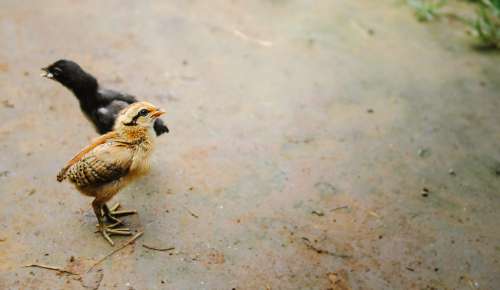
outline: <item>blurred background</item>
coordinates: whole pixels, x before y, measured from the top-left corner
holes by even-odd
[[[0,2],[0,289],[499,289],[500,201],[500,74],[498,1],[404,1],[338,0],[304,1],[12,1]],[[74,60],[98,78],[101,85],[133,94],[164,108],[170,132],[158,138],[151,172],[113,198],[125,207],[138,209],[139,215],[126,219],[132,229],[145,231],[144,236],[87,273],[90,266],[113,249],[95,231],[95,219],[88,198],[79,194],[69,183],[57,183],[55,176],[64,163],[98,134],[82,114],[73,95],[58,83],[40,77],[40,69],[62,58]],[[23,266],[34,263],[56,266],[78,275]],[[163,252],[143,247],[174,248]],[[128,238],[115,238],[119,245]]]

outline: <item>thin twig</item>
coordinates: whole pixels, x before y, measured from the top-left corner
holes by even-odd
[[[162,248],[158,248],[144,244],[142,246],[147,249],[159,251],[170,251],[175,249],[175,247]]]
[[[324,216],[324,212],[320,211],[318,211],[314,210],[310,213],[321,217],[322,216]]]
[[[308,248],[314,251],[319,254],[325,254],[341,258],[351,258],[351,256],[349,255],[343,254],[339,254],[331,252],[327,250],[321,249],[313,245],[311,241],[306,237],[302,237],[302,239],[307,248]]]
[[[195,218],[199,218],[199,216],[193,212],[188,208],[186,206],[182,206],[189,212],[189,214]]]
[[[334,211],[342,209],[346,209],[349,207],[347,206],[339,206],[341,207],[337,207],[330,210],[330,211]]]
[[[245,40],[256,43],[262,46],[267,47],[273,46],[273,43],[270,41],[263,40],[251,37],[236,29],[230,29],[231,32],[237,36]]]
[[[68,270],[63,269],[58,267],[46,265],[40,264],[30,264],[23,267],[35,267],[50,270],[56,271],[60,273],[63,273],[71,275],[79,275],[79,274],[72,272]]]
[[[114,254],[132,243],[141,236],[142,236],[143,232],[140,232],[138,233],[123,244],[119,247],[115,249],[92,265],[87,272],[89,272],[96,266],[101,263],[106,259]]]

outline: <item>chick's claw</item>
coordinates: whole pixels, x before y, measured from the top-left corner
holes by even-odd
[[[111,238],[112,235],[132,235],[133,233],[127,228],[112,228],[109,226],[103,224],[103,225],[99,226],[101,227],[100,231],[104,238],[109,242],[111,246],[114,246],[114,242]]]
[[[137,211],[135,210],[122,210],[124,211],[119,211],[111,212],[111,215],[115,217],[118,216],[122,216],[126,215],[137,214]]]
[[[108,208],[107,205],[103,205],[103,213],[106,218],[110,221],[115,223],[112,225],[118,225],[124,223],[119,219],[116,217],[121,216],[122,216],[134,214],[138,214],[136,210],[131,210],[125,211],[127,210],[118,211],[121,205],[118,203],[113,206],[114,207]]]

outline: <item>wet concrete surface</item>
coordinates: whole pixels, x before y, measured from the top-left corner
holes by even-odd
[[[418,24],[408,8],[391,1],[334,1],[119,1],[39,1],[35,2],[3,1],[0,5],[0,161],[0,289],[133,289],[500,289],[500,149],[500,55],[472,50],[470,39],[456,22],[446,19],[434,24]],[[159,138],[151,173],[114,197],[126,208],[138,208],[139,215],[126,218],[129,226],[145,235],[88,272],[90,266],[113,249],[95,231],[95,221],[89,199],[77,193],[69,183],[59,184],[54,176],[70,157],[97,135],[79,111],[76,101],[64,87],[39,77],[39,68],[61,58],[71,58],[96,75],[105,86],[130,92],[165,108],[171,133]],[[33,262],[60,267],[79,275],[60,274],[51,270],[22,267]],[[142,247],[176,248],[164,253]],[[115,238],[119,245],[128,238]]]

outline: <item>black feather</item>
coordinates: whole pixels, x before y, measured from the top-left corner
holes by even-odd
[[[51,78],[60,83],[73,92],[79,101],[81,110],[85,115],[94,125],[97,131],[101,134],[107,133],[113,129],[114,124],[119,112],[130,104],[134,103],[138,101],[134,96],[108,89],[100,87],[96,78],[86,72],[75,62],[68,60],[60,60],[43,69],[47,72],[52,74]],[[157,136],[170,131],[161,119],[157,119],[154,124],[154,129]]]

